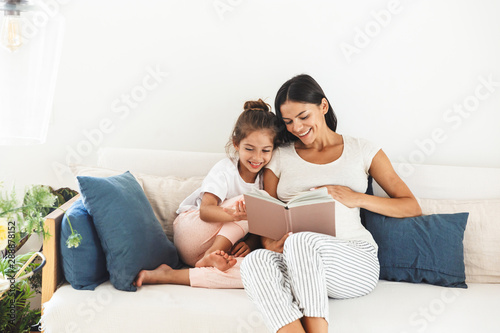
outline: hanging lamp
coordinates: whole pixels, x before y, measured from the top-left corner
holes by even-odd
[[[64,19],[58,12],[59,8],[49,7],[42,1],[12,0],[0,0],[0,145],[17,145],[40,144],[45,142],[51,115],[57,72],[61,53],[64,28]]]

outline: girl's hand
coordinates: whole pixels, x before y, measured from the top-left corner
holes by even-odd
[[[329,194],[337,201],[341,203],[349,208],[360,207],[360,199],[363,194],[356,192],[352,190],[348,187],[339,185],[327,185],[321,186],[316,188],[320,188],[324,187],[327,188]]]
[[[231,255],[233,255],[235,257],[244,257],[251,252],[250,247],[243,241],[239,241],[241,242],[236,243],[231,250]]]
[[[264,248],[275,252],[282,253],[283,253],[283,250],[284,244],[286,240],[292,233],[291,232],[286,234],[279,240],[274,240],[269,238],[263,237],[262,238],[262,244]]]
[[[223,210],[227,213],[232,216],[234,221],[246,220],[247,218],[246,210],[246,206],[243,199],[236,201],[231,208],[223,208]]]

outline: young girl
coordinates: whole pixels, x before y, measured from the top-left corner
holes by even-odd
[[[241,240],[248,232],[243,194],[255,188],[262,189],[261,171],[270,160],[277,140],[277,120],[267,104],[260,99],[256,101],[247,101],[244,105],[244,112],[239,116],[226,148],[229,156],[237,156],[219,161],[208,173],[201,186],[182,202],[177,211],[179,215],[174,222],[174,242],[184,263],[194,267],[214,267],[221,271],[226,271],[237,263],[236,257],[243,257],[250,252],[249,240]],[[173,270],[164,264],[152,271],[140,271],[135,283],[138,286],[149,283],[167,283],[190,284],[188,270]],[[172,280],[172,276],[180,277]]]

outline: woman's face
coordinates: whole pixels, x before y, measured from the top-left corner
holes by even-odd
[[[290,101],[286,101],[280,108],[281,114],[288,131],[300,139],[305,145],[313,143],[320,135],[322,135],[327,127],[324,115],[328,112],[328,102],[324,98],[320,105]]]

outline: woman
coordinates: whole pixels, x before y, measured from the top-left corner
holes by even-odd
[[[379,265],[377,255],[377,246],[371,235],[361,224],[359,208],[364,208],[377,213],[394,217],[419,216],[421,210],[413,194],[395,172],[388,158],[383,151],[368,141],[335,133],[337,120],[329,101],[316,81],[308,75],[299,75],[286,82],[278,91],[275,102],[276,113],[283,126],[282,139],[290,143],[276,150],[264,173],[264,189],[274,197],[287,201],[299,192],[319,187],[327,187],[329,193],[336,201],[336,237],[308,232],[286,235],[278,241],[262,238],[263,249],[252,252],[242,261],[241,272],[244,286],[248,294],[261,311],[270,330],[282,332],[328,332],[328,297],[342,299],[366,295],[374,289],[379,277]],[[365,194],[370,174],[391,198],[383,198]]]

